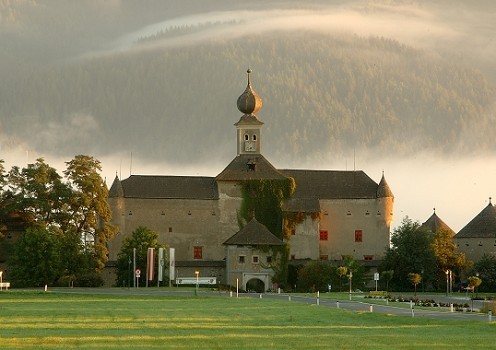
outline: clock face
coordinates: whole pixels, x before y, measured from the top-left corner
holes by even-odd
[[[256,151],[256,145],[254,141],[245,141],[245,151]]]

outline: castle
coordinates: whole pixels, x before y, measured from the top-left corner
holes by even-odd
[[[109,191],[108,200],[114,221],[120,232],[108,243],[110,263],[116,260],[124,238],[129,236],[138,226],[144,226],[158,233],[160,242],[175,249],[175,278],[194,276],[196,272],[203,276],[216,276],[218,283],[234,285],[236,279],[245,290],[253,280],[262,286],[262,290],[270,289],[273,270],[266,266],[272,262],[271,249],[258,249],[264,245],[271,247],[287,244],[289,249],[288,261],[317,260],[333,260],[339,262],[346,256],[351,256],[371,267],[377,266],[390,243],[390,229],[393,217],[394,197],[383,175],[378,184],[362,171],[354,171],[276,169],[262,154],[262,121],[256,116],[263,103],[252,87],[248,69],[248,85],[237,101],[237,106],[242,115],[236,123],[236,157],[215,177],[183,176],[156,176],[134,175],[122,180],[116,177]],[[284,213],[299,213],[300,219],[288,237],[282,240],[275,236],[256,220],[257,214],[244,227],[240,227],[239,212],[242,202],[242,186],[244,182],[254,180],[282,180],[291,178],[295,181],[295,190],[291,197],[280,204]]]

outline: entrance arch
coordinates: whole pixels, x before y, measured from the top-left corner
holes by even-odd
[[[253,291],[258,293],[262,293],[265,292],[266,288],[265,289],[265,284],[261,279],[257,278],[253,278],[249,280],[248,280],[246,284],[246,291]]]
[[[270,285],[270,277],[268,273],[243,273],[243,287],[246,291],[250,290],[254,290],[258,292],[265,292],[269,289]]]

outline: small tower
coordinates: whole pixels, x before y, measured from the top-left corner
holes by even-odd
[[[247,69],[248,81],[246,89],[239,97],[237,101],[237,109],[243,113],[243,115],[235,125],[237,129],[237,155],[246,154],[261,154],[261,128],[263,124],[257,117],[255,114],[262,108],[262,100],[253,89],[250,82],[251,69]]]

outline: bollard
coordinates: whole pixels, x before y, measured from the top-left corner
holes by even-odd
[[[451,302],[450,307],[450,311],[453,312],[454,312],[454,306]]]
[[[316,305],[320,305],[320,300],[321,299],[317,298],[316,303]]]
[[[412,307],[411,312],[412,317],[414,317],[414,307],[413,309]]]
[[[44,291],[47,292],[47,285],[45,285]]]
[[[278,294],[281,294],[281,290],[282,289],[278,288]]]
[[[339,301],[336,301],[336,308],[339,309],[340,308]]]
[[[291,301],[291,296],[288,296],[288,301]]]
[[[259,298],[262,299],[262,294],[260,294]]]
[[[488,312],[488,318],[489,322],[492,322],[492,312],[490,309]]]
[[[373,305],[370,305],[369,308],[369,310],[372,314],[373,310]]]

